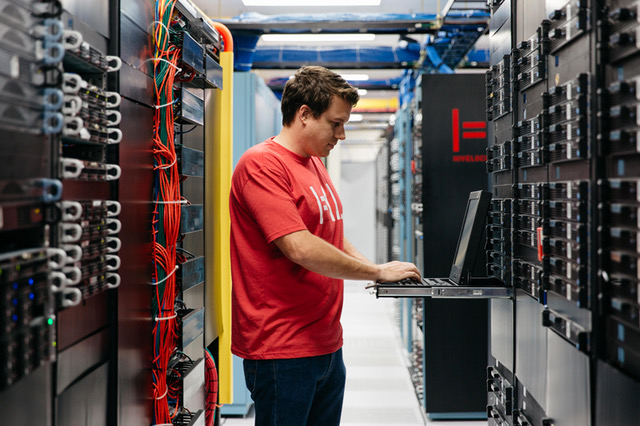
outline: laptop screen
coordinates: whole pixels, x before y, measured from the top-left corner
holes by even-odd
[[[464,285],[472,272],[475,262],[478,253],[483,246],[482,234],[484,230],[491,197],[491,193],[484,191],[474,191],[470,193],[458,242],[450,275],[451,280],[460,285]]]

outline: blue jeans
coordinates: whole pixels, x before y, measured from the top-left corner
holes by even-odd
[[[335,353],[313,357],[271,360],[243,360],[246,385],[255,404],[255,426],[338,426],[340,422],[346,377],[346,371],[342,356],[342,348]]]

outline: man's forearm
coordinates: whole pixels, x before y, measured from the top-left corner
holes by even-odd
[[[298,231],[279,238],[273,241],[286,257],[308,270],[333,278],[357,280],[388,281],[398,281],[405,278],[420,279],[420,273],[415,265],[411,263],[394,261],[379,265],[373,264],[356,251],[348,242],[352,254],[354,250],[364,261],[348,253],[339,249],[307,231]]]
[[[347,252],[347,245],[352,248],[351,244],[345,241],[345,253],[324,240],[306,231],[300,231],[280,238],[274,242],[288,258],[308,270],[333,278],[360,280],[377,280],[380,267],[370,262],[364,256],[356,257],[352,252]],[[355,250],[356,255],[360,254]]]

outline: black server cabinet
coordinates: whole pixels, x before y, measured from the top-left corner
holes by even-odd
[[[486,114],[488,126],[487,169],[493,196],[489,215],[487,231],[487,263],[488,273],[500,279],[508,286],[512,286],[511,240],[513,201],[513,175],[512,171],[514,159],[512,148],[514,141],[513,133],[512,72],[511,60],[512,46],[512,9],[510,1],[492,3],[492,18],[490,22],[490,59],[492,66],[486,76]],[[489,360],[487,370],[487,413],[489,424],[503,422],[510,423],[515,401],[515,381],[513,373],[515,367],[514,334],[515,320],[513,299],[495,299],[490,301],[489,336]]]
[[[598,124],[602,173],[598,183],[600,220],[599,224],[600,264],[602,272],[598,277],[596,289],[599,300],[596,325],[598,333],[595,344],[597,358],[595,396],[597,426],[639,424],[640,420],[637,395],[640,384],[640,301],[638,297],[640,249],[637,242],[640,225],[637,220],[640,199],[637,195],[640,181],[640,150],[638,144],[640,125],[638,118],[639,97],[638,92],[638,80],[640,76],[640,50],[638,46],[638,4],[625,0],[608,0],[599,17],[598,51],[600,79]],[[613,395],[620,395],[619,399],[613,401]]]
[[[152,217],[153,207],[150,199],[153,192],[153,134],[154,94],[152,63],[146,61],[151,53],[152,39],[148,31],[153,21],[153,6],[151,2],[140,0],[121,0],[117,18],[120,24],[120,54],[123,64],[120,74],[120,90],[123,97],[121,108],[123,117],[132,117],[122,123],[124,139],[120,151],[120,163],[123,174],[119,194],[123,210],[123,257],[129,260],[123,264],[122,275],[124,283],[118,291],[118,339],[116,408],[112,414],[116,424],[152,424],[152,412],[151,355],[153,351],[151,311],[150,301],[153,289],[150,285],[153,267],[151,252],[152,239],[150,222]]]
[[[0,404],[4,409],[2,424],[92,426],[154,423],[154,393],[154,325],[159,320],[152,314],[153,280],[154,114],[155,108],[153,68],[154,3],[146,0],[10,0],[0,5],[0,27],[5,35],[0,40],[0,126],[4,137],[0,143],[7,163],[0,174]],[[180,322],[175,346],[165,348],[192,361],[172,364],[167,375],[173,392],[174,423],[204,424],[203,262],[202,227],[204,125],[202,118],[196,123],[167,123],[184,147],[169,168],[180,162],[179,178],[183,194],[192,204],[183,208],[180,242],[182,267],[177,274],[181,291],[172,307],[177,314],[165,319]],[[200,16],[192,16],[192,6],[179,0],[172,16],[187,27],[177,27],[172,42],[189,47],[180,59],[187,75],[169,92],[180,97],[181,108],[167,103],[182,119],[191,94],[202,101],[205,90],[220,85],[218,55],[222,44],[216,31]],[[203,117],[203,105],[191,119]]]
[[[416,172],[422,175],[422,214],[417,218],[416,228],[422,230],[425,239],[417,238],[417,253],[423,253],[423,257],[417,260],[425,277],[448,277],[449,275],[469,193],[475,190],[486,189],[488,184],[485,168],[487,138],[484,117],[484,75],[461,74],[457,75],[422,75],[422,139],[414,150],[417,155]],[[424,382],[425,410],[431,418],[483,416],[486,404],[486,382],[488,305],[486,300],[448,300],[424,299]],[[474,276],[486,276],[484,255],[478,257]]]

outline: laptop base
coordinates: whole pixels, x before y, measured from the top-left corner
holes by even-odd
[[[507,286],[501,281],[494,277],[479,277],[477,278],[471,278],[469,284],[464,286],[456,285],[450,285],[442,286],[426,284],[424,279],[423,284],[407,285],[402,285],[394,283],[376,283],[371,286],[366,286],[375,294],[377,298],[390,297],[414,297],[468,299],[513,298],[513,289]]]

